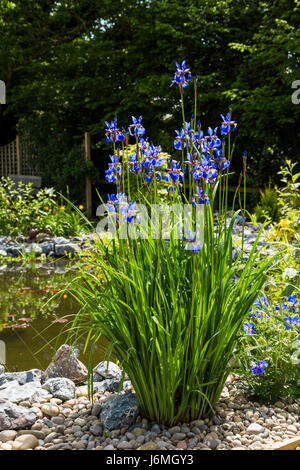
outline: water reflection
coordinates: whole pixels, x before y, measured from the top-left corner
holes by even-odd
[[[13,263],[0,266],[0,341],[5,342],[6,352],[6,370],[27,370],[33,368],[45,369],[56,349],[66,341],[66,333],[62,333],[79,309],[79,305],[72,296],[60,292],[78,273],[75,266],[64,260],[59,260],[51,264],[39,263],[31,265]],[[77,349],[78,356],[85,364],[88,360],[88,353],[84,356],[82,352],[84,344],[78,344]],[[94,359],[95,364],[103,358],[103,350],[99,345],[96,349]],[[60,293],[55,299],[49,302],[54,293]]]

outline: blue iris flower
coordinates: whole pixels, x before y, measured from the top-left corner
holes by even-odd
[[[260,360],[262,361],[258,361],[257,365],[251,368],[250,371],[251,371],[253,375],[261,375],[268,366],[268,362],[267,364],[266,360]]]
[[[129,131],[130,135],[134,135],[138,137],[142,137],[145,133],[145,128],[141,125],[142,117],[141,115],[138,120],[133,116],[132,117],[133,125],[132,123],[129,127]],[[133,128],[133,132],[132,134],[132,130]]]
[[[187,242],[188,242],[184,247],[183,249],[193,251],[191,252],[196,253],[200,251],[202,247],[202,244],[200,240],[197,240],[197,230],[194,235],[192,233],[189,229],[187,232],[187,238],[183,239]]]
[[[221,126],[221,135],[226,135],[230,132],[235,130],[237,126],[237,124],[235,121],[231,121],[231,118],[230,113],[227,113],[226,118],[221,114],[222,121]]]
[[[196,188],[196,194],[194,194],[194,198],[191,200],[191,204],[195,206],[197,205],[195,204],[204,204],[209,205],[209,199],[206,195],[204,190],[203,189],[199,189],[198,185]]]
[[[105,176],[106,180],[111,183],[112,182],[120,181],[121,177],[121,173],[122,167],[121,163],[118,160],[118,156],[110,156],[111,162],[108,166],[109,166],[108,170],[105,171],[106,175]]]
[[[181,65],[181,66],[176,62],[175,62],[177,69],[174,76],[174,80],[172,82],[170,86],[171,87],[175,84],[180,85],[178,86],[183,90],[188,86],[188,82],[191,80],[192,76],[189,68],[186,68],[186,61],[184,60]]]
[[[117,128],[117,120],[113,120],[110,125],[106,120],[105,123],[107,127],[105,131],[106,139],[107,142],[116,142],[123,141],[125,138],[124,134]]]
[[[253,322],[245,322],[243,326],[243,330],[247,335],[252,334],[253,334],[257,331],[256,330],[255,326]]]

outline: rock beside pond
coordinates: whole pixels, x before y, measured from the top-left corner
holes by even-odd
[[[94,381],[101,381],[105,379],[118,379],[120,382],[122,375],[122,370],[113,362],[101,361],[93,370],[93,375]]]
[[[86,381],[88,376],[88,370],[82,362],[78,360],[71,347],[64,344],[57,351],[53,359],[47,368],[43,376],[45,380],[50,378],[63,377],[67,378],[71,380],[76,384],[80,384]]]
[[[57,398],[63,401],[69,400],[75,398],[75,383],[71,380],[67,378],[50,378],[44,383],[43,388],[48,391],[53,395],[53,397]]]
[[[55,247],[55,255],[58,256],[63,256],[70,253],[76,253],[80,249],[77,244],[71,243],[65,243],[63,244],[56,244]]]
[[[11,430],[29,427],[33,425],[37,419],[36,414],[29,408],[22,407],[14,404],[6,400],[0,399],[0,431],[5,430]]]
[[[138,414],[138,405],[136,396],[130,391],[111,399],[104,404],[100,413],[100,419],[103,424],[105,430],[112,430],[117,428],[121,428],[133,424]]]

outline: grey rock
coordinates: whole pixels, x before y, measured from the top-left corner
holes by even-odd
[[[3,365],[0,365],[0,375],[2,375],[4,373],[5,369]]]
[[[101,361],[93,370],[94,381],[98,381],[106,379],[117,379],[120,381],[122,376],[122,372],[120,368],[114,363],[113,362]]]
[[[23,251],[22,247],[10,246],[8,246],[7,253],[13,256],[13,257],[17,257],[22,255],[22,251]]]
[[[29,408],[22,407],[14,404],[6,400],[0,399],[0,430],[17,429],[29,427],[33,425],[37,419],[36,414]]]
[[[54,252],[54,243],[50,242],[43,242],[39,245],[42,250],[42,253],[48,255],[49,255],[50,252]]]
[[[43,373],[41,370],[37,369],[33,369],[28,371],[22,372],[7,372],[2,374],[2,376],[0,373],[0,386],[8,382],[13,381],[17,381],[19,385],[23,385],[30,382],[41,381],[42,373]]]
[[[34,381],[36,382],[28,382],[23,385],[19,385],[18,381],[14,380],[6,383],[0,386],[0,398],[7,400],[13,403],[19,403],[25,401],[32,403],[39,400],[47,395],[44,390],[42,390],[40,382]]]
[[[76,244],[72,243],[67,243],[65,244],[61,244],[55,245],[55,255],[58,256],[64,256],[65,254],[74,253],[78,251],[79,251],[79,247]]]
[[[99,382],[96,382],[97,384],[96,390],[94,387],[94,391],[100,391],[117,392],[120,384],[120,380],[116,379],[107,379],[103,381],[98,383]]]
[[[34,243],[33,243],[28,246],[25,247],[25,253],[29,255],[33,252],[35,253],[35,255],[39,256],[43,253],[42,249],[38,244]]]
[[[54,397],[64,401],[69,400],[75,397],[75,384],[71,379],[60,377],[55,378],[50,378],[44,383],[43,388],[51,393]]]
[[[58,377],[63,377],[67,378],[71,380],[76,384],[80,384],[84,383],[87,379],[88,375],[88,371],[84,364],[78,360],[71,347],[64,344],[57,351],[53,359],[47,368],[44,374],[44,378],[46,379]]]
[[[101,411],[100,415],[100,419],[103,424],[105,430],[111,430],[121,428],[125,426],[129,426],[134,423],[136,418],[138,414],[138,405],[136,397],[131,391],[129,391],[110,400],[103,405]]]
[[[62,237],[55,237],[54,236],[53,241],[56,245],[61,244],[68,244],[68,240],[66,238]]]

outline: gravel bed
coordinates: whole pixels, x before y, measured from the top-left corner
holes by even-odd
[[[248,401],[239,390],[240,379],[232,374],[228,380],[215,409],[215,413],[209,418],[196,420],[190,423],[183,423],[170,427],[151,422],[137,414],[132,424],[124,425],[108,430],[100,417],[102,408],[113,399],[129,393],[132,387],[128,381],[125,389],[119,394],[107,391],[99,390],[94,396],[94,404],[88,399],[87,386],[76,386],[76,398],[63,401],[49,394],[37,403],[21,403],[23,407],[29,407],[37,415],[37,419],[31,427],[26,429],[0,431],[0,450],[28,449],[41,450],[161,450],[255,450],[269,449],[286,439],[300,437],[300,425],[299,421],[300,401],[278,402],[270,406]]]

